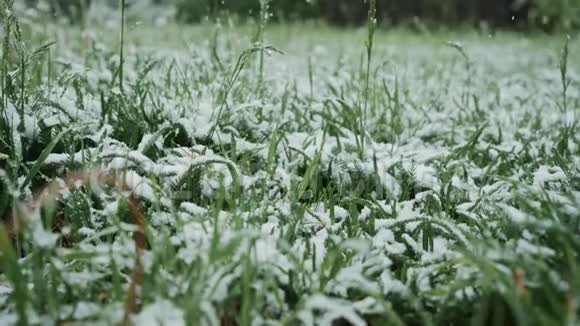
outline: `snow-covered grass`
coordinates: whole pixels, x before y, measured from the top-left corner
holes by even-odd
[[[464,324],[575,325],[578,321],[580,293],[580,65],[578,40],[562,36],[482,35],[468,32],[415,35],[402,31],[376,30],[374,38],[364,30],[337,30],[321,26],[269,26],[260,32],[265,44],[255,43],[255,25],[214,24],[195,27],[127,24],[122,53],[119,42],[120,20],[89,24],[83,29],[39,21],[28,12],[20,18],[20,35],[14,20],[3,18],[0,160],[0,207],[5,223],[0,228],[0,325],[71,323],[158,325],[195,325]]]

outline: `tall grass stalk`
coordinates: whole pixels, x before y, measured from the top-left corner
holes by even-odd
[[[20,71],[20,90],[19,94],[20,96],[19,111],[18,109],[19,117],[19,124],[17,129],[20,134],[25,132],[24,119],[25,121],[25,108],[26,98],[25,94],[26,86],[25,88],[26,76],[26,59],[24,45],[23,41],[20,33],[16,33],[17,37],[16,41],[17,41],[19,47],[18,50],[19,61]]]
[[[233,90],[236,83],[242,72],[250,59],[256,52],[260,52],[261,54],[273,52],[278,53],[282,53],[274,48],[269,46],[265,46],[262,44],[254,44],[253,46],[244,50],[240,55],[237,60],[233,70],[223,85],[223,89],[218,100],[220,104],[217,114],[212,114],[212,121],[214,121],[209,133],[209,138],[213,137],[214,133],[220,122],[225,110],[228,105],[227,103],[230,95]]]
[[[365,143],[365,133],[367,120],[370,85],[371,67],[374,44],[374,35],[376,30],[377,24],[376,13],[377,15],[376,0],[369,0],[369,6],[367,28],[366,53],[367,59],[364,95],[364,102],[362,116],[360,120],[360,125],[359,134],[360,140],[359,157],[362,159],[364,155]]]
[[[471,97],[472,77],[472,65],[471,60],[466,50],[461,43],[451,41],[447,41],[446,45],[455,50],[462,58],[464,62],[465,66],[465,70],[467,71],[465,83],[461,98],[463,107],[466,108],[469,106],[469,102]]]
[[[119,86],[122,93],[123,91],[124,68],[124,49],[125,27],[125,4],[126,0],[120,0],[121,10],[121,27],[120,36],[119,69]]]
[[[571,82],[568,77],[568,66],[569,50],[569,46],[570,36],[567,36],[563,47],[561,52],[559,65],[560,73],[562,88],[562,109],[564,113],[568,112],[568,89]]]
[[[256,36],[254,41],[263,45],[264,43],[264,38],[265,30],[269,16],[269,6],[270,0],[260,0],[260,14]],[[261,88],[262,86],[264,74],[264,52],[262,51],[259,56],[259,74],[258,87]]]
[[[3,31],[4,37],[2,41],[2,54],[0,72],[0,87],[2,94],[1,93],[0,114],[0,130],[5,130],[6,126],[4,125],[5,119],[5,111],[7,107],[6,85],[7,71],[7,57],[8,41],[8,37],[10,29],[8,21],[6,17],[2,14],[2,19],[4,22]],[[0,14],[0,15],[6,11],[3,7]]]
[[[0,120],[4,123],[5,119],[5,111],[8,106],[8,91],[7,87],[8,83],[8,64],[10,48],[10,36],[12,32],[12,26],[14,18],[12,9],[13,7],[14,0],[3,0],[0,15],[4,24],[3,25],[2,55],[2,61],[0,74],[2,97],[1,110],[2,116]],[[6,126],[2,125],[2,131]]]
[[[13,69],[10,65],[12,51],[17,51],[19,56],[18,61],[22,73],[24,70],[23,52],[19,25],[13,10],[14,4],[14,0],[3,0],[0,16],[4,23],[3,29],[4,35],[2,46],[2,69],[1,73],[2,87],[2,104],[0,120],[1,121],[0,130],[5,138],[5,144],[10,154],[10,160],[7,166],[10,172],[9,174],[11,178],[15,178],[18,174],[20,165],[22,162],[22,146],[19,131],[22,131],[24,124],[24,114],[23,110],[24,98],[23,92],[19,94],[21,105],[17,106],[17,112],[19,116],[18,124],[15,129],[13,117],[8,115],[9,97],[15,97],[14,81],[9,72]],[[21,251],[21,245],[20,236],[15,236],[15,250],[17,256]],[[14,203],[19,195],[17,192],[11,196]],[[19,45],[19,49],[11,48],[11,43]],[[21,75],[22,82],[19,86],[23,89],[24,76]]]

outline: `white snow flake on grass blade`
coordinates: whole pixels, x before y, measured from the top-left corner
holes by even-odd
[[[300,321],[306,325],[330,325],[336,320],[343,319],[354,326],[366,326],[366,322],[359,315],[351,303],[347,301],[335,298],[328,297],[321,294],[316,294],[307,298],[304,303],[304,308],[297,314]]]
[[[18,321],[19,320],[17,315],[13,313],[6,313],[2,311],[0,311],[0,325],[16,325]]]
[[[102,308],[98,305],[94,303],[90,302],[79,302],[74,305],[74,313],[73,315],[75,319],[79,320],[83,320],[88,318],[97,316],[101,311]]]
[[[184,315],[182,310],[178,308],[171,302],[167,300],[162,300],[145,306],[139,314],[133,318],[135,325],[152,326],[176,326],[185,325]]]
[[[11,287],[6,284],[0,284],[0,306],[4,305],[7,300],[12,292],[12,287]]]
[[[48,249],[54,248],[60,236],[60,235],[51,232],[45,229],[40,221],[33,223],[33,230],[31,235],[32,239],[37,246],[41,248]]]
[[[555,251],[549,248],[542,246],[535,245],[523,239],[519,239],[517,242],[516,252],[523,255],[537,255],[543,257],[551,257],[555,255]]]
[[[542,165],[535,173],[534,176],[533,185],[538,188],[543,189],[548,183],[567,180],[567,177],[563,170],[559,167],[551,167]]]
[[[436,176],[436,170],[432,167],[426,166],[421,164],[416,166],[415,171],[416,177],[415,181],[419,187],[430,189],[435,191],[439,191],[439,187],[438,180]]]
[[[125,174],[125,182],[127,186],[134,194],[147,200],[152,203],[156,198],[156,195],[148,179],[141,176],[134,171],[127,171]]]
[[[328,291],[336,294],[343,298],[348,297],[348,290],[359,290],[365,293],[372,293],[377,291],[377,283],[368,279],[365,275],[364,277],[363,266],[360,262],[355,264],[341,269],[338,273],[333,281],[328,284]]]
[[[509,219],[514,223],[518,224],[522,224],[528,222],[530,219],[529,215],[514,207],[503,203],[501,203],[497,205],[503,209]]]
[[[373,238],[373,246],[380,249],[385,250],[388,254],[399,255],[403,254],[407,250],[405,244],[396,241],[394,233],[390,229],[381,228]]]

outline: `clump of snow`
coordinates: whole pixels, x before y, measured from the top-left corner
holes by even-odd
[[[559,167],[549,167],[544,165],[539,167],[539,169],[535,172],[534,176],[533,185],[541,189],[545,188],[546,184],[553,182],[563,181],[567,180],[567,177],[563,170]]]
[[[366,323],[350,303],[346,301],[328,297],[320,294],[315,294],[306,299],[304,305],[304,309],[298,313],[298,317],[303,324],[310,325],[318,324],[325,325],[329,325],[342,318],[352,325],[357,326],[364,326]],[[315,311],[319,311],[323,314],[319,317],[315,317]]]
[[[139,314],[135,316],[133,320],[136,325],[154,326],[185,325],[185,317],[183,311],[175,306],[173,303],[167,300],[162,300],[145,306]]]
[[[38,222],[33,222],[33,229],[31,235],[32,239],[36,246],[40,248],[49,249],[54,248],[60,236],[61,235],[50,232],[43,227],[42,223]]]

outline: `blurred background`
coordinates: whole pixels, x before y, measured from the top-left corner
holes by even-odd
[[[575,30],[580,27],[580,0],[377,0],[379,25],[384,26],[403,26],[416,29],[453,28],[463,26],[487,29],[511,29],[525,31],[534,31],[539,30],[547,32]],[[279,22],[316,21],[343,26],[354,26],[363,24],[366,20],[368,4],[362,0],[130,0],[126,0],[126,6],[157,6],[166,13],[170,9],[172,18],[180,22],[193,24],[217,17],[225,17],[243,20],[255,18],[259,14],[261,5],[267,5],[271,14],[270,20]],[[73,23],[82,22],[88,9],[92,6],[104,4],[112,8],[118,7],[121,0],[23,0],[27,8],[40,8],[60,19],[64,18]]]

